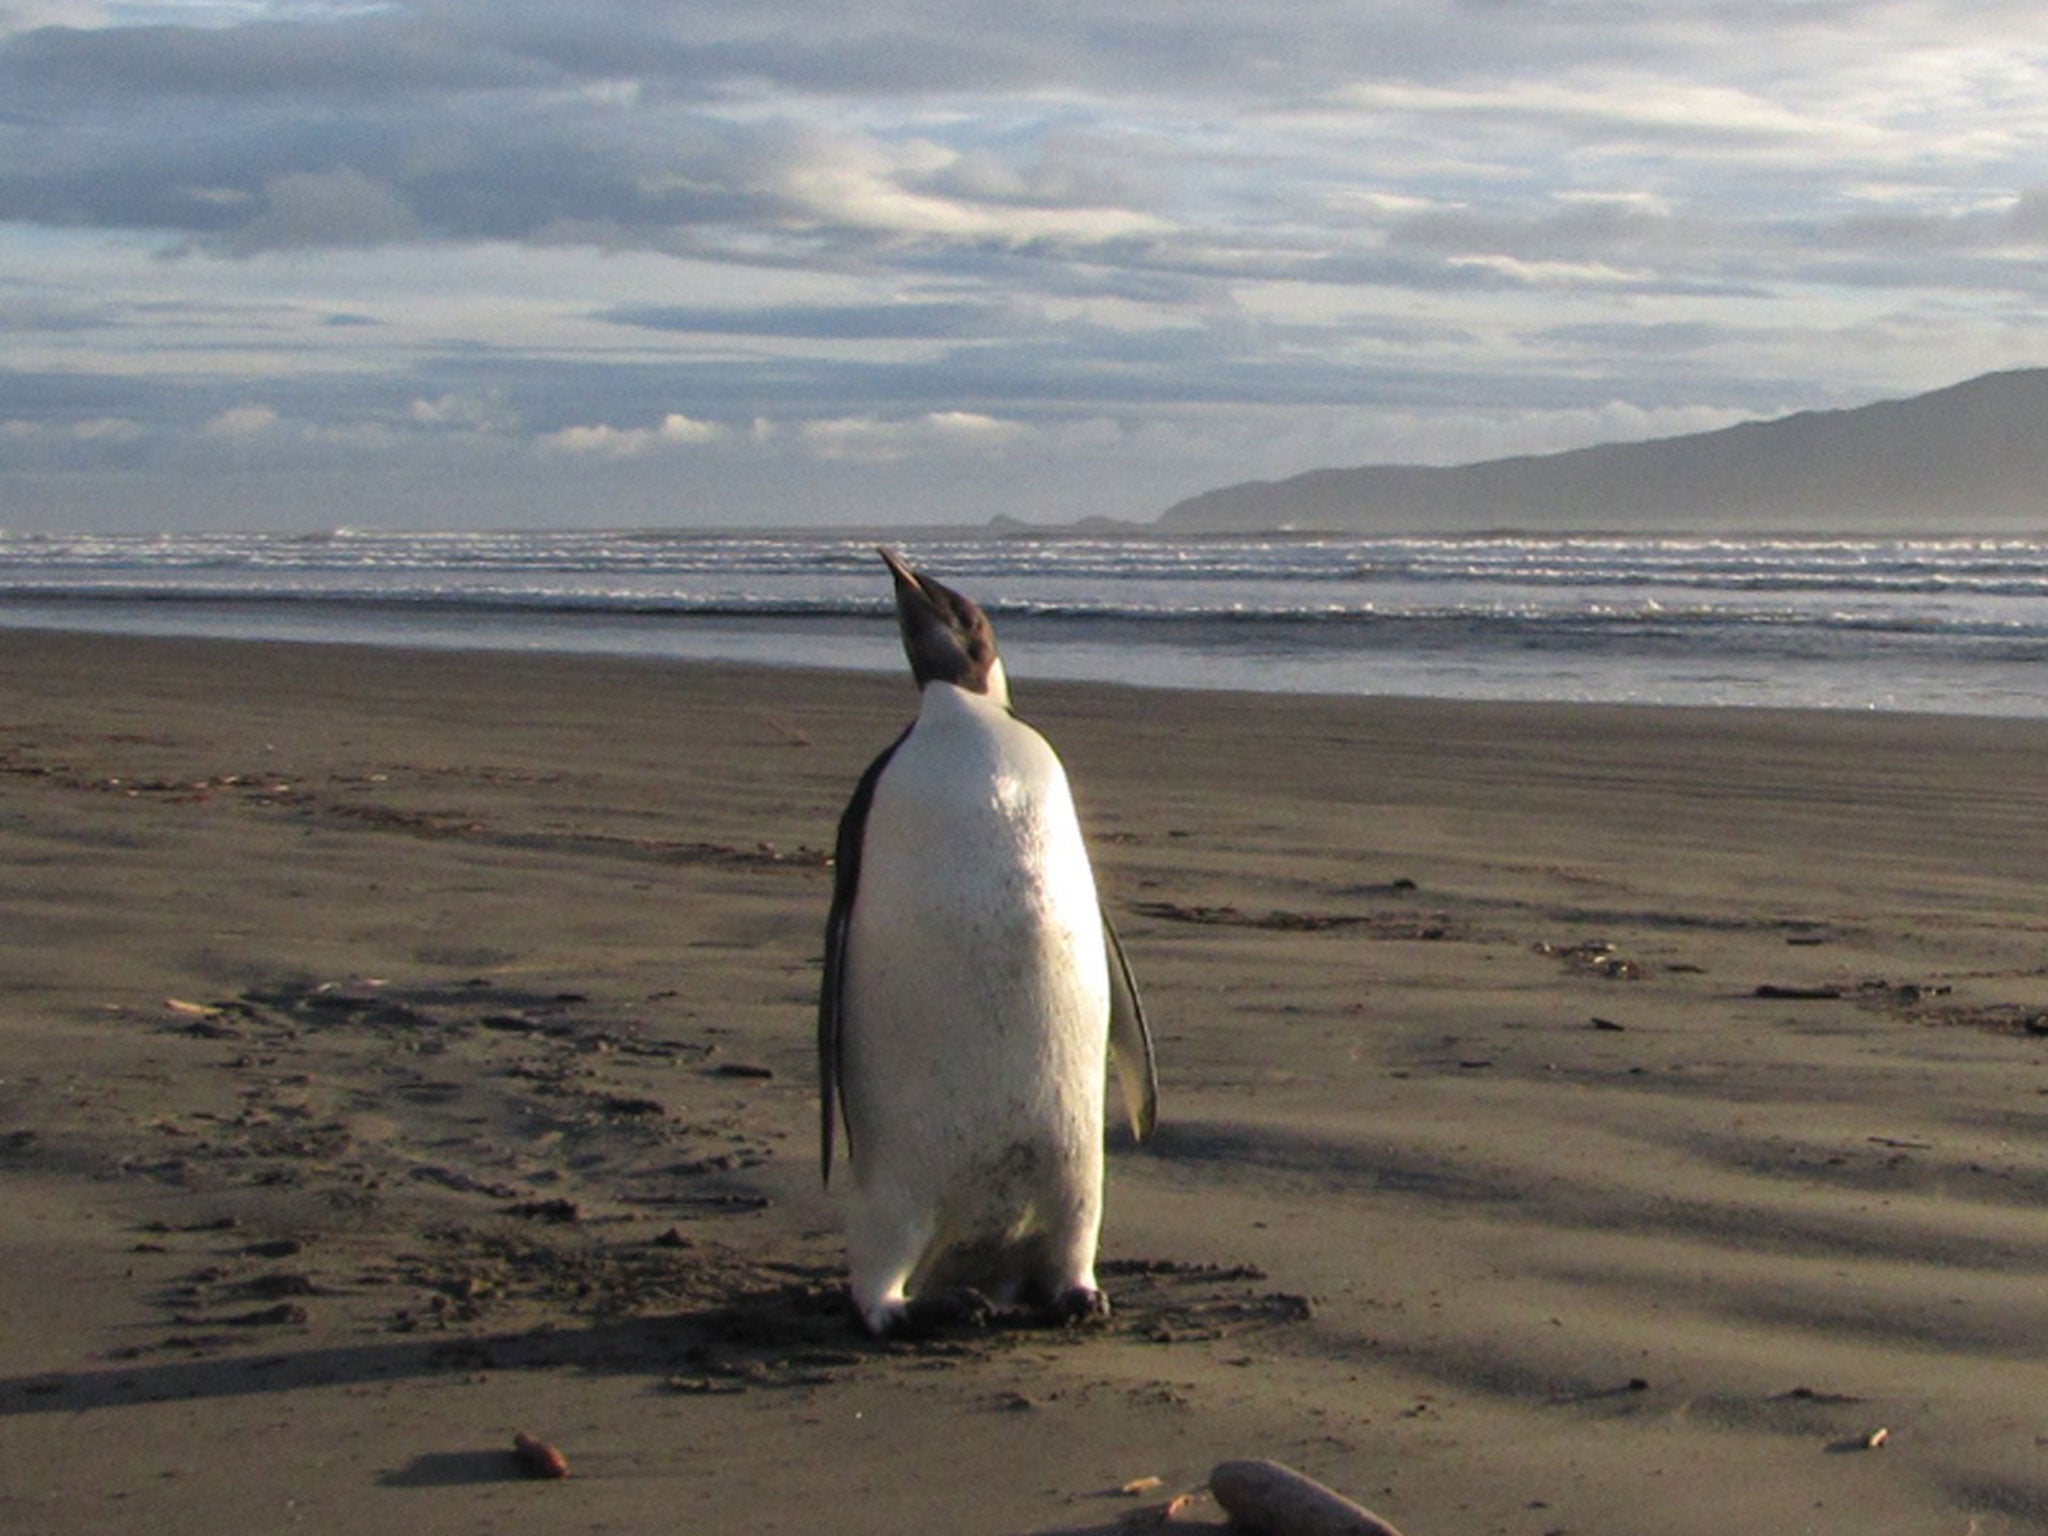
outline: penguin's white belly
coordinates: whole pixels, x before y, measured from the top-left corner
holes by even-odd
[[[875,786],[847,942],[845,1083],[855,1202],[850,1228],[857,1290],[868,1304],[929,1285],[959,1283],[1001,1290],[1090,1288],[1100,1206],[1109,988],[1100,906],[1063,771],[1041,737],[1002,711],[939,686]]]

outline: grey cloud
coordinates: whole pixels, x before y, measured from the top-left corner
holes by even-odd
[[[1463,252],[1433,252],[1390,244],[1385,248],[1347,246],[1334,242],[1298,242],[1293,249],[1253,237],[1219,237],[1195,250],[1172,240],[1128,243],[1117,252],[1117,259],[1134,270],[1213,285],[1283,281],[1337,288],[1387,289],[1421,293],[1462,294],[1526,291],[1530,281],[1489,265],[1443,259]],[[1638,278],[1614,277],[1601,284],[1606,291],[1718,293],[1729,291],[1727,285],[1658,272]]]
[[[1958,213],[1904,209],[1852,214],[1823,224],[1815,234],[1815,243],[1827,249],[1899,254],[1948,253],[1998,249],[2016,243],[2048,244],[2048,189],[2030,187],[2020,192],[2010,206],[1995,211],[1975,210]]]
[[[1672,212],[1619,201],[1574,201],[1517,212],[1469,209],[1430,212],[1393,223],[1386,236],[1391,250],[1478,261],[1614,263],[1616,274],[1588,283],[1618,291],[1728,298],[1755,296],[1795,283],[1837,283],[1856,287],[1938,285],[2038,291],[2042,277],[2033,263],[2003,250],[2012,242],[2048,241],[2048,221],[2025,198],[2008,213],[1959,215],[1910,209],[1887,209],[1825,217],[1782,213],[1762,217],[1741,208]]]
[[[598,317],[625,326],[687,334],[842,340],[926,340],[999,335],[1011,308],[998,302],[963,301],[910,301],[899,303],[852,305],[791,305],[751,308],[713,308],[681,306],[619,306],[601,313]]]
[[[1524,215],[1510,216],[1465,210],[1427,212],[1395,223],[1387,235],[1393,247],[1461,254],[1503,254],[1538,260],[1604,256],[1622,250],[1669,242],[1685,234],[1687,225],[1663,211],[1632,202],[1606,199],[1565,202]]]
[[[0,369],[0,420],[51,422],[117,416],[146,416],[153,419],[162,417],[162,391],[147,382],[127,378],[50,370]]]
[[[1515,79],[1615,62],[1648,67],[1698,59],[1718,34],[1727,47],[1746,47],[1745,26],[1786,28],[1785,7],[1766,5],[1752,22],[1725,5],[1706,23],[1686,9],[1630,5],[1502,6],[1463,0],[1397,5],[1270,8],[1237,0],[1134,0],[1109,8],[1061,0],[977,0],[936,8],[924,3],[825,4],[814,0],[699,0],[687,7],[595,0],[551,4],[428,0],[307,21],[273,20],[220,28],[158,26],[25,32],[0,49],[0,94],[17,103],[31,93],[61,102],[134,100],[181,94],[221,98],[288,93],[301,100],[564,88],[604,81],[634,80],[661,99],[698,101],[739,88],[855,98],[897,93],[1003,93],[1051,88],[1108,93],[1115,99],[1311,101],[1335,87],[1368,80]],[[1874,0],[1801,10],[1800,32],[1839,41],[1869,26]]]
[[[429,100],[380,107],[360,102],[310,111],[269,100],[217,105],[128,103],[92,114],[93,132],[78,134],[70,116],[50,128],[0,130],[0,219],[53,225],[155,230],[224,254],[436,240],[576,243],[829,265],[899,241],[904,232],[863,221],[857,201],[837,209],[814,190],[844,185],[846,156],[866,152],[859,141],[782,117],[739,123],[680,109],[614,114],[581,101]],[[946,197],[999,230],[1004,208],[1091,209],[1130,190],[1107,169],[1037,157],[1013,170],[984,154],[934,173],[881,165],[869,172],[876,192]],[[971,228],[948,234],[942,226],[910,238],[947,247],[982,243]],[[1088,237],[1038,234],[1039,245],[1086,245]]]
[[[739,426],[759,417],[786,422],[851,414],[917,415],[941,405],[1040,424],[1096,415],[1218,407],[1467,407],[1535,396],[1555,405],[1598,405],[1612,398],[1612,378],[1544,381],[1528,370],[1501,370],[1475,350],[1464,363],[1453,353],[1393,347],[1366,361],[1298,351],[1283,331],[1246,348],[1197,326],[1138,336],[1075,325],[994,345],[960,346],[933,357],[856,359],[816,356],[759,363],[699,360],[637,364],[446,356],[415,384],[421,393],[468,393],[491,383],[535,433],[588,422],[641,423],[669,410]]]
[[[1584,122],[1578,96],[1493,92],[1552,57],[1656,59],[1679,33],[1646,11],[1576,6],[1512,26],[1489,6],[1453,3],[1274,17],[1243,3],[1145,1],[1100,12],[1047,0],[950,12],[942,28],[921,5],[838,6],[767,0],[679,10],[641,5],[431,4],[315,22],[31,32],[0,43],[0,94],[18,114],[0,133],[0,217],[45,224],[156,230],[226,254],[423,240],[569,242],[818,267],[952,253],[971,267],[1003,243],[1001,209],[1129,211],[1194,226],[1193,241],[1029,234],[1033,286],[1054,280],[1043,257],[1089,249],[1099,266],[1225,277],[1237,274],[1217,253],[1278,202],[1311,233],[1277,259],[1310,279],[1453,289],[1502,281],[1444,263],[1468,250],[1546,260],[1689,239],[1684,223],[1637,207],[1541,205],[1546,187],[1473,180],[1475,207],[1388,221],[1388,255],[1360,248],[1352,219],[1318,223],[1270,177],[1243,180],[1245,207],[1213,201],[1260,129],[1207,165],[1185,148],[1161,152],[1179,123],[1248,98],[1315,107],[1318,92],[1361,81],[1475,80],[1478,84],[1416,119],[1466,132],[1488,115],[1571,122],[1574,135],[1638,131]],[[964,92],[985,102],[1056,83],[1069,99],[997,106],[990,125],[951,131],[945,116],[875,130],[877,143],[953,134],[940,163],[876,167],[878,189],[945,199],[987,227],[881,228],[814,195],[838,176],[848,130],[805,118],[817,99]],[[1146,134],[1107,126],[1123,108],[1141,101]],[[1309,174],[1340,180],[1345,157],[1336,149]],[[1419,148],[1427,137],[1413,124],[1394,137]],[[1266,276],[1260,255],[1247,255],[1243,275]]]
[[[542,76],[534,64],[495,48],[463,46],[464,38],[406,22],[393,12],[327,22],[259,21],[225,29],[162,25],[80,30],[50,27],[18,35],[0,51],[0,85],[17,104],[59,111],[90,102],[136,102],[188,96],[215,100],[286,95],[301,99],[367,95],[381,98],[426,89],[468,90],[536,83]]]
[[[478,5],[452,0],[312,21],[258,20],[220,29],[169,24],[91,29],[48,27],[16,35],[0,49],[0,84],[17,111],[196,97],[218,101],[285,96],[310,104],[412,98],[423,92],[475,93],[565,89],[606,81],[638,81],[666,100],[699,100],[736,82],[792,90],[855,95],[968,86],[985,90],[1041,82],[1047,69],[1014,65],[1032,51],[1006,42],[1007,28],[923,25],[843,8],[793,24],[765,25],[770,9],[693,17],[675,7],[638,4]]]
[[[497,119],[465,109],[436,114],[412,110],[305,117],[266,106],[228,117],[197,109],[111,114],[91,138],[104,157],[59,143],[46,155],[14,154],[0,170],[0,218],[64,225],[140,228],[203,238],[232,253],[313,245],[367,245],[407,239],[545,239],[567,222],[611,230],[618,244],[658,245],[677,226],[775,218],[787,211],[773,190],[775,167],[792,159],[791,135],[780,128],[744,129],[708,122],[680,123],[651,143],[538,112]]]
[[[1120,157],[1106,134],[1065,131],[1046,135],[1029,161],[1019,163],[987,150],[971,150],[934,173],[908,178],[910,186],[970,201],[1018,206],[1079,208],[1094,207],[1157,208],[1165,205],[1169,197],[1157,178]]]
[[[263,212],[234,231],[223,244],[236,253],[275,248],[371,246],[417,239],[423,226],[393,187],[347,167],[323,173],[301,172],[279,178],[266,187]]]
[[[121,322],[111,306],[87,305],[41,298],[0,299],[0,334],[67,334],[111,329]]]
[[[1606,353],[1664,357],[1708,351],[1745,337],[1726,326],[1700,322],[1667,321],[1663,322],[1636,322],[1586,323],[1545,328],[1533,338],[1540,342]]]
[[[1230,340],[1193,327],[1137,337],[1081,324],[985,344],[963,344],[923,357],[817,355],[766,359],[690,358],[638,361],[537,357],[479,348],[439,352],[398,373],[365,377],[315,375],[266,389],[261,400],[292,420],[382,423],[407,432],[419,418],[414,402],[490,399],[496,418],[535,436],[593,423],[627,426],[658,421],[669,412],[743,429],[758,417],[785,423],[866,413],[884,417],[917,416],[936,409],[979,410],[1014,420],[1048,422],[1145,407],[1281,401],[1343,404],[1359,398],[1363,384],[1389,371],[1277,354],[1238,356]],[[194,423],[241,402],[247,387],[227,378],[158,393],[138,382],[71,398],[63,415],[141,414]],[[26,381],[15,397],[0,378],[0,418],[36,393]]]
[[[2048,187],[2035,186],[2024,189],[2006,215],[2004,222],[2007,232],[2014,237],[2035,240],[2048,240]]]
[[[1912,47],[1941,64],[2039,22],[2037,9],[1734,0],[1710,7],[1474,0],[1282,8],[1235,0],[959,0],[692,0],[421,0],[297,21],[0,34],[0,222],[145,233],[176,263],[107,260],[107,277],[1,290],[0,328],[70,354],[76,377],[0,375],[0,416],[84,459],[93,422],[136,422],[127,462],[234,409],[277,411],[274,444],[340,456],[346,434],[451,452],[466,432],[512,454],[523,437],[581,427],[641,430],[674,413],[723,426],[978,411],[1011,422],[1148,424],[1400,412],[1785,407],[1823,384],[1762,377],[1797,351],[1779,332],[1787,294],[1815,299],[1814,326],[1851,336],[1858,312],[1945,314],[1971,360],[2019,343],[1970,315],[2016,314],[2048,288],[2048,194],[2038,170],[2048,113],[1972,107],[1961,75],[1888,117],[1885,81],[1914,85]],[[438,289],[490,281],[547,337],[529,355],[488,324],[435,308]],[[1836,389],[1935,365],[1927,348],[1845,343]],[[213,294],[235,317],[148,321],[125,294]],[[780,452],[736,429],[704,453]],[[1919,154],[1915,113],[1937,122],[1941,153]],[[233,346],[242,372],[209,375],[209,348]],[[250,337],[275,347],[270,373],[251,367]],[[489,434],[463,409],[489,399]]]

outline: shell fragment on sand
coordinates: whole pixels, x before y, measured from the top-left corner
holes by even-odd
[[[569,1465],[566,1457],[558,1448],[522,1431],[514,1436],[514,1453],[522,1469],[530,1476],[543,1479],[557,1480],[569,1477]]]

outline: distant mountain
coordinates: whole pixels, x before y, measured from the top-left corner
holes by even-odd
[[[1844,410],[1813,412],[1680,437],[1447,467],[1387,465],[1312,471],[1277,482],[1250,482],[1195,495],[1167,509],[1156,526],[1169,532],[1468,532],[1499,528],[1562,531],[1992,532],[2009,529],[2048,530],[2048,368],[1990,374],[1920,396]]]

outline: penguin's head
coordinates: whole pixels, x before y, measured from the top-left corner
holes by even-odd
[[[893,551],[885,548],[878,551],[893,575],[897,615],[906,652],[920,689],[933,681],[953,684],[969,692],[980,693],[1005,706],[1010,702],[1005,672],[997,651],[993,629],[984,611],[970,599],[930,577],[913,572]]]

